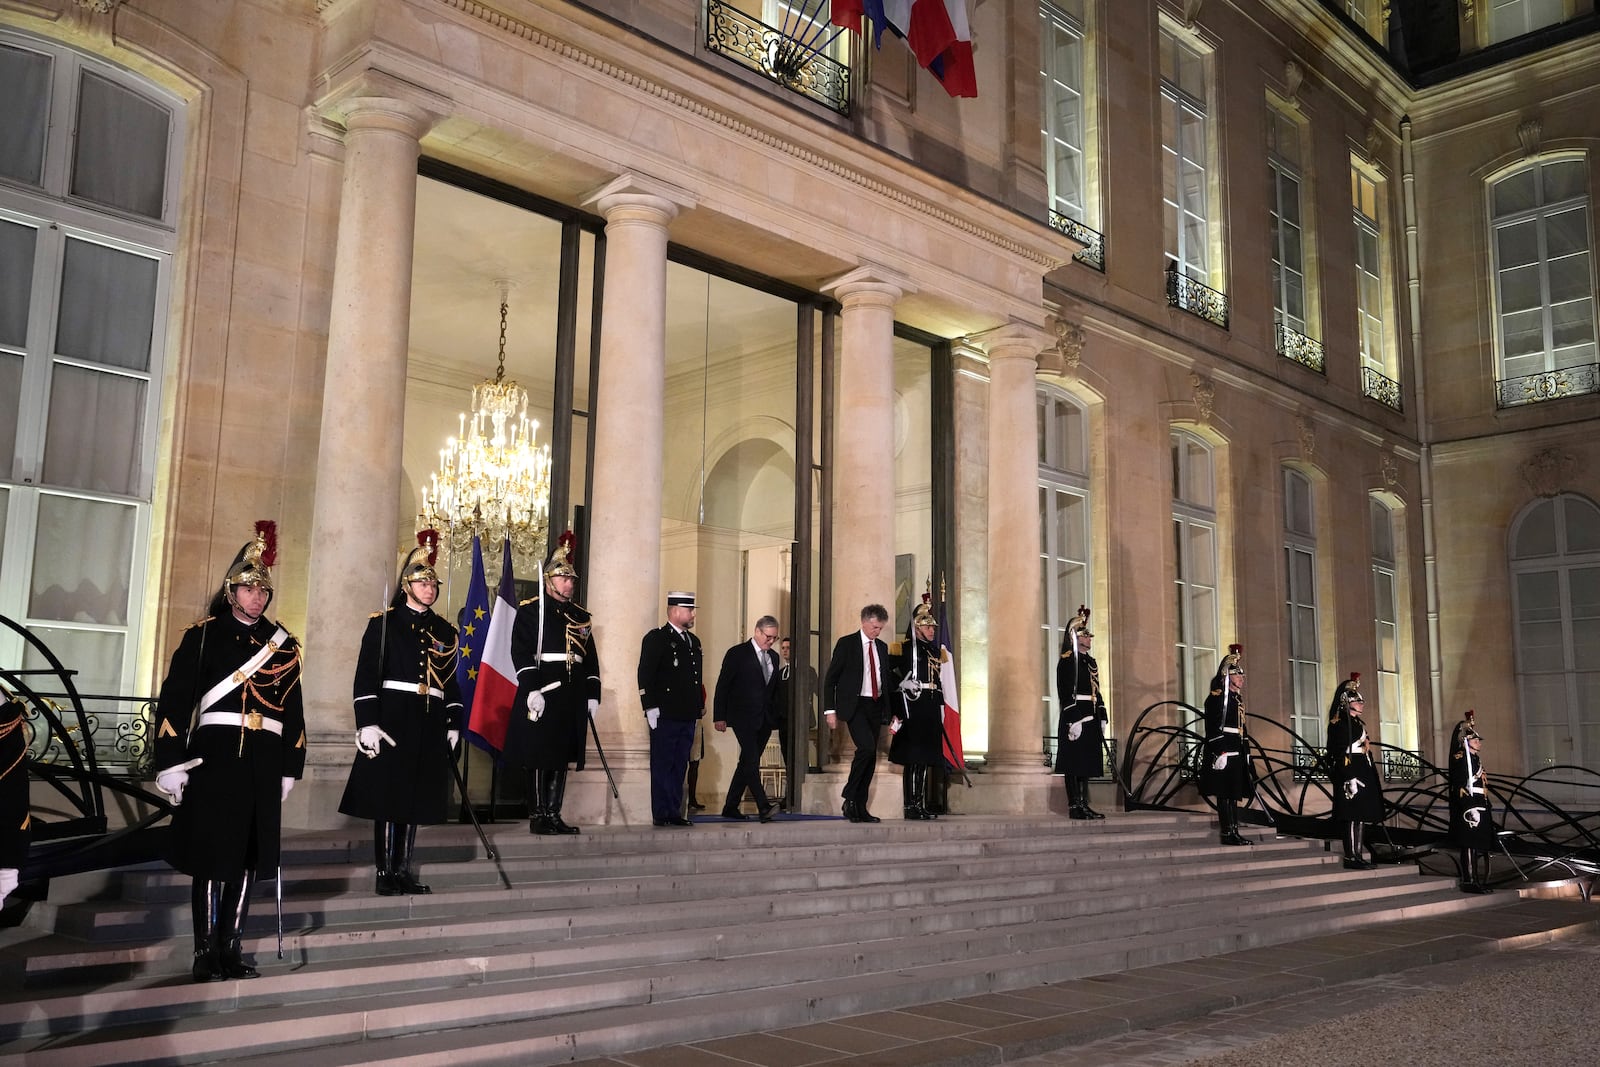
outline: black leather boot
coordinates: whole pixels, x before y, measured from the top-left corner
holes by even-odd
[[[1219,819],[1221,826],[1221,833],[1220,840],[1222,844],[1233,846],[1246,846],[1253,843],[1240,835],[1238,829],[1237,801],[1232,799],[1223,799],[1218,802]]]
[[[1471,849],[1461,849],[1460,856],[1461,879],[1458,886],[1462,892],[1473,894],[1486,894],[1494,892],[1486,883],[1486,878],[1480,878],[1478,857],[1480,853]],[[1486,857],[1483,864],[1486,875],[1487,863]]]
[[[928,817],[922,812],[915,790],[915,773],[913,767],[908,765],[902,770],[902,787],[903,819],[910,821],[919,821],[924,820]]]
[[[410,895],[422,895],[431,893],[431,887],[417,880],[412,867],[416,832],[417,828],[415,824],[395,824],[394,829],[394,849],[391,867],[394,886],[398,892]]]
[[[528,775],[529,833],[544,836],[553,835],[557,832],[550,821],[547,804],[547,782],[550,772],[539,770],[529,770]]]
[[[1078,789],[1078,781],[1076,777],[1071,775],[1064,775],[1064,783],[1069,804],[1069,817],[1074,820],[1085,820],[1089,818],[1084,809]]]
[[[564,769],[547,773],[546,802],[547,820],[555,833],[561,835],[575,835],[581,832],[579,828],[566,823],[561,817],[561,810],[563,803],[568,771]]]
[[[1345,869],[1358,870],[1374,870],[1374,865],[1361,857],[1363,832],[1364,828],[1363,824],[1352,820],[1346,824],[1343,865]]]
[[[930,769],[928,765],[919,764],[912,769],[913,777],[912,789],[914,798],[923,820],[934,820],[939,816],[928,805],[927,799],[928,795],[927,781]]]
[[[247,918],[251,893],[254,883],[254,871],[246,869],[238,881],[230,881],[223,886],[220,904],[219,933],[220,959],[223,976],[230,979],[253,979],[260,976],[255,967],[245,962],[242,956],[241,938],[242,928]]]
[[[375,882],[375,893],[380,896],[394,896],[402,892],[394,883],[392,862],[394,825],[390,823],[379,821],[374,823],[374,851],[376,875]]]
[[[1089,803],[1090,795],[1089,778],[1080,776],[1078,780],[1080,801],[1082,810],[1087,818],[1094,820],[1101,820],[1106,817],[1092,808]]]
[[[194,956],[191,974],[196,983],[223,980],[224,976],[220,960],[218,938],[219,901],[221,888],[217,882],[195,878],[192,883],[191,899],[194,945]]]
[[[949,814],[948,805],[949,771],[942,760],[927,770],[924,810],[930,815],[935,817]]]

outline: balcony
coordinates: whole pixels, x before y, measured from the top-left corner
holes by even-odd
[[[1504,408],[1572,396],[1600,392],[1600,364],[1581,364],[1574,366],[1501,380],[1496,383],[1496,407]]]
[[[1302,365],[1320,374],[1325,374],[1325,362],[1323,348],[1320,343],[1280,322],[1275,327],[1275,344],[1277,353],[1282,357]]]
[[[1369,367],[1362,367],[1362,392],[1364,396],[1374,399],[1398,412],[1403,411],[1401,388],[1398,382]]]
[[[707,49],[843,116],[850,113],[850,68],[819,52],[833,38],[834,28],[826,23],[808,19],[799,26],[794,37],[718,0],[706,0]]]
[[[1049,225],[1055,230],[1084,245],[1083,249],[1074,255],[1073,259],[1103,273],[1105,272],[1105,235],[1067,216],[1053,210],[1049,214]]]
[[[1186,276],[1173,267],[1169,267],[1166,272],[1166,292],[1168,305],[1187,312],[1224,329],[1229,329],[1229,304],[1227,295]]]

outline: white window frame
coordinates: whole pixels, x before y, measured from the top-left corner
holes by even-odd
[[[1360,366],[1398,381],[1389,358],[1388,328],[1385,318],[1384,246],[1381,216],[1385,183],[1364,169],[1352,163],[1352,216],[1356,239],[1355,260]],[[1371,187],[1374,213],[1369,215],[1361,209],[1359,189]],[[1373,250],[1372,263],[1363,262],[1362,247],[1364,237],[1370,241]],[[1364,294],[1369,287],[1373,298],[1369,301]]]
[[[1041,637],[1044,648],[1043,735],[1053,734],[1059,709],[1055,685],[1055,666],[1065,631],[1080,603],[1062,603],[1055,577],[1056,568],[1064,563],[1082,567],[1084,595],[1081,602],[1093,608],[1092,531],[1089,527],[1091,498],[1088,464],[1088,411],[1082,403],[1060,389],[1041,385],[1036,392],[1036,404],[1043,433],[1039,442],[1040,533]],[[1057,438],[1057,420],[1049,416],[1055,404],[1077,408],[1082,432],[1076,448],[1084,463],[1083,469],[1068,469],[1049,462],[1065,452]],[[1066,555],[1059,542],[1055,503],[1062,496],[1078,498],[1083,525],[1079,532],[1086,553],[1082,559]]]
[[[1285,467],[1282,478],[1283,502],[1282,511],[1285,559],[1287,677],[1292,726],[1306,742],[1319,750],[1324,742],[1324,715],[1320,694],[1322,667],[1320,647],[1320,613],[1317,584],[1316,496],[1314,483],[1304,473]],[[1293,529],[1289,506],[1295,482],[1302,483],[1309,505],[1308,530]],[[1296,617],[1309,612],[1310,648],[1302,647],[1295,637],[1301,629]],[[1304,560],[1304,571],[1310,575],[1309,588],[1302,588],[1296,577],[1297,560]]]
[[[1175,661],[1178,668],[1179,700],[1198,708],[1202,708],[1216,664],[1220,659],[1220,568],[1219,534],[1216,509],[1215,452],[1209,444],[1187,431],[1173,430],[1170,436],[1173,475],[1172,500],[1177,628],[1174,638]],[[1211,585],[1198,582],[1195,576],[1203,569],[1194,554],[1194,530],[1205,530],[1211,544],[1210,574],[1214,577]],[[1203,493],[1190,481],[1190,458],[1197,453],[1203,456],[1209,472],[1207,491]],[[1193,639],[1209,624],[1211,644],[1200,644]]]
[[[1075,107],[1081,142],[1087,140],[1085,85],[1073,84],[1066,71],[1057,68],[1055,43],[1062,37],[1072,40],[1079,51],[1078,69],[1081,76],[1087,69],[1086,29],[1080,19],[1049,0],[1040,3],[1042,127],[1044,161],[1050,209],[1077,222],[1090,226],[1096,221],[1089,217],[1089,180],[1086,144],[1072,142],[1065,134],[1057,121],[1064,104]],[[1063,147],[1078,158],[1079,188],[1064,191],[1057,166],[1058,154]]]
[[[1403,668],[1406,650],[1402,611],[1403,592],[1399,562],[1398,529],[1393,509],[1375,495],[1369,498],[1369,514],[1373,537],[1371,564],[1373,577],[1375,642],[1375,672],[1377,679],[1377,700],[1381,735],[1392,745],[1414,751],[1418,744],[1415,710],[1407,696]],[[1380,521],[1386,525],[1389,550],[1386,556],[1376,535]]]
[[[1304,187],[1305,179],[1301,169],[1278,150],[1275,132],[1267,160],[1271,181],[1269,216],[1270,229],[1278,238],[1272,243],[1271,262],[1275,269],[1276,283],[1273,287],[1275,321],[1307,337],[1311,336],[1309,307],[1311,298],[1307,269],[1306,246],[1307,241]],[[1287,309],[1287,296],[1290,273],[1299,278],[1301,297],[1301,316],[1293,317]],[[1293,182],[1295,191],[1295,216],[1299,221],[1292,224],[1283,222],[1285,203],[1282,187],[1285,180]],[[1272,108],[1271,121],[1275,130],[1286,124],[1299,136],[1301,126],[1293,117]],[[1286,229],[1291,224],[1300,237],[1298,255],[1291,264],[1287,248]]]
[[[1543,28],[1564,22],[1570,13],[1566,0],[1538,0],[1541,12],[1534,12],[1534,0],[1485,0],[1489,43],[1494,44],[1511,40]]]
[[[1161,107],[1170,115],[1174,144],[1162,144],[1164,231],[1170,213],[1177,231],[1164,234],[1164,257],[1168,269],[1175,267],[1187,277],[1220,291],[1224,288],[1215,277],[1212,266],[1212,230],[1210,193],[1212,129],[1207,102],[1164,77],[1160,81]],[[1161,47],[1169,41],[1197,59],[1205,69],[1205,91],[1209,95],[1211,77],[1209,57],[1181,35],[1163,25],[1160,30]],[[1183,167],[1186,162],[1200,173],[1198,213],[1187,210],[1182,202]],[[1185,113],[1198,119],[1199,145],[1191,144],[1185,137]],[[1198,240],[1190,240],[1185,218],[1199,219]],[[1177,201],[1166,195],[1169,186]]]

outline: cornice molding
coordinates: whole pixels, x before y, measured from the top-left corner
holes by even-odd
[[[859,187],[1040,266],[1045,273],[1070,261],[1070,253],[1057,257],[1029,247],[944,208],[938,202],[898,189],[846,164],[805,147],[636,72],[627,70],[582,48],[476,0],[434,0],[437,3],[614,80],[634,90],[653,96],[665,103]],[[1048,229],[1042,220],[1038,226]]]

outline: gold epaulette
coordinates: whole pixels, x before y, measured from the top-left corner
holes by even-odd
[[[890,654],[894,656],[898,656],[902,654],[904,647],[904,642],[903,641],[894,641],[890,643],[889,648]]]
[[[536,602],[539,598],[536,596],[523,599],[518,603],[518,607],[524,606]]]
[[[209,615],[196,620],[188,628],[196,628],[204,625],[214,619],[214,616]]]
[[[376,619],[381,617],[388,612],[375,612],[369,614],[369,619]]]

